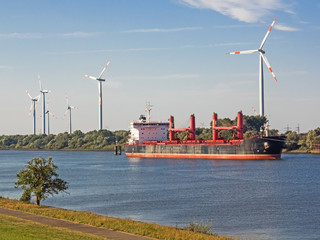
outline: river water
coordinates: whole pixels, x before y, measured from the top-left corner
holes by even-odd
[[[213,232],[222,235],[251,239],[304,240],[320,240],[320,155],[307,155],[301,154],[295,155],[283,154],[283,160],[252,161],[164,159],[153,159],[127,158],[123,155],[115,157],[112,152],[48,151],[0,151],[0,196],[19,199],[22,191],[14,188],[15,175],[32,158],[42,156],[46,158],[52,156],[61,178],[69,182],[68,194],[59,194],[45,200],[41,204],[63,208],[88,211],[104,215],[157,223],[165,225],[183,226],[189,222],[199,221],[213,225]]]

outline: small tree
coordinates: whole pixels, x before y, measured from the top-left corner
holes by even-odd
[[[16,175],[18,179],[15,183],[15,188],[21,187],[24,191],[22,195],[21,200],[30,200],[32,193],[36,198],[36,204],[39,205],[41,200],[45,200],[49,195],[57,194],[60,192],[65,192],[68,187],[68,183],[60,178],[56,171],[58,168],[53,162],[51,157],[49,157],[48,162],[45,158],[41,157],[42,158],[34,158],[30,161],[28,161],[24,168],[18,173]]]

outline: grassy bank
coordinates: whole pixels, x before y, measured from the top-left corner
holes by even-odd
[[[106,238],[99,237],[89,234],[85,234],[69,230],[63,228],[53,227],[46,225],[37,223],[27,220],[21,219],[0,214],[0,240],[35,240],[33,239],[42,240],[54,239],[75,240],[102,240]]]
[[[230,240],[235,239],[226,237],[213,235],[203,234],[187,230],[150,223],[146,223],[135,221],[128,219],[121,219],[110,217],[106,217],[86,212],[74,211],[44,206],[37,206],[33,204],[24,203],[16,200],[12,200],[4,198],[0,198],[0,207],[18,210],[55,218],[67,220],[79,223],[89,224],[89,225],[131,233],[138,235],[152,237],[152,238],[170,240],[178,239],[189,240]]]

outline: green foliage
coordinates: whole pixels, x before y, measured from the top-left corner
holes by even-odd
[[[201,221],[195,221],[188,223],[184,228],[185,230],[189,230],[190,231],[204,234],[213,235],[212,230],[213,224],[212,222],[210,223],[209,224]]]
[[[60,133],[56,135],[51,134],[49,135],[17,135],[5,136],[7,135],[0,136],[0,149],[35,149],[58,150],[67,150],[71,149],[84,150],[112,150],[117,141],[119,145],[127,142],[130,132],[128,131],[121,130],[113,132],[107,130],[93,131],[86,133],[81,132],[80,130],[75,130],[72,134],[66,133]]]
[[[244,133],[248,131],[253,131],[260,132],[261,127],[265,124],[267,120],[266,117],[258,116],[253,116],[243,115],[243,121],[244,129]]]
[[[23,169],[16,175],[18,179],[15,183],[15,188],[21,187],[24,191],[21,200],[30,201],[31,193],[36,197],[36,201],[37,205],[40,205],[40,201],[46,199],[50,195],[57,194],[60,192],[65,192],[68,187],[68,183],[63,180],[59,178],[59,176],[56,172],[58,168],[53,162],[51,157],[49,157],[48,161],[44,158],[34,158],[26,164],[24,169]]]
[[[314,143],[315,143],[320,141],[320,128],[318,128],[314,130],[310,130],[307,135],[306,138],[306,145],[309,150],[312,150],[313,148]]]
[[[259,134],[259,132],[255,130],[249,130],[245,132],[244,135],[245,138],[251,137]]]
[[[23,193],[20,199],[20,201],[25,202],[30,202],[31,200],[31,189],[29,188],[25,188],[27,189],[24,189]]]
[[[292,131],[288,132],[287,131],[286,137],[286,141],[287,149],[290,150],[295,150],[299,148],[298,144],[299,140],[299,137],[297,133],[295,132],[290,132]]]
[[[208,128],[196,128],[196,139],[199,140],[208,140],[212,139],[212,129]]]

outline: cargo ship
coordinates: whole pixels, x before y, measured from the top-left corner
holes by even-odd
[[[138,121],[134,121],[130,123],[130,131],[131,135],[129,141],[124,147],[125,153],[127,157],[151,158],[174,158],[209,159],[281,159],[282,150],[285,146],[284,136],[273,136],[259,135],[246,138],[243,137],[243,116],[241,110],[237,116],[237,125],[229,127],[221,127],[217,126],[218,117],[216,113],[213,114],[212,123],[212,140],[196,140],[195,117],[193,113],[190,117],[190,127],[186,128],[174,128],[174,117],[170,116],[169,121],[164,122],[150,121],[150,115],[147,120],[145,116],[141,115]],[[233,130],[234,134],[232,139],[226,140],[222,138],[220,132],[223,130]],[[176,132],[187,131],[187,139],[181,140],[176,137]]]

